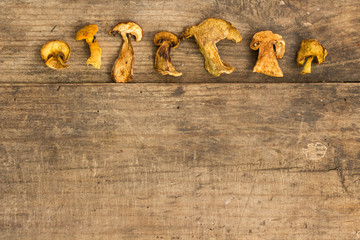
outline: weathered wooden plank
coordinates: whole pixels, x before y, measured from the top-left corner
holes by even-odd
[[[360,124],[360,84],[183,84],[92,84],[79,85],[2,85],[0,89],[0,239],[126,239],[360,239],[360,197]]]
[[[109,30],[120,21],[127,20],[135,21],[143,27],[145,36],[142,41],[134,44],[135,55],[134,82],[324,82],[356,82],[360,79],[359,64],[360,55],[358,33],[360,26],[359,18],[360,2],[351,0],[307,0],[303,1],[285,0],[262,1],[258,0],[232,0],[140,1],[86,1],[30,0],[24,1],[2,0],[0,4],[0,83],[24,83],[93,82],[111,82],[110,75],[111,69],[120,49],[121,38],[108,35]],[[232,22],[239,30],[243,37],[243,41],[237,45],[229,41],[222,41],[218,44],[221,56],[227,62],[237,68],[234,73],[216,78],[206,72],[203,59],[193,39],[185,40],[172,54],[173,63],[179,71],[183,72],[183,77],[177,78],[160,76],[152,69],[156,48],[151,40],[157,31],[165,30],[180,34],[188,26],[196,24],[209,17],[219,17]],[[278,61],[285,74],[285,78],[273,78],[251,72],[258,54],[249,48],[250,41],[253,34],[262,30],[271,30],[283,36],[287,43],[285,57]],[[317,38],[328,50],[329,54],[325,63],[318,67],[314,67],[311,75],[304,76],[300,74],[302,68],[297,66],[295,62],[297,49],[301,41],[307,38]],[[62,71],[56,71],[46,68],[41,59],[39,52],[43,44],[52,39],[63,39],[71,45],[72,55],[69,62],[70,68]],[[89,54],[88,46],[82,41],[75,41],[74,36],[81,27],[90,23],[99,25],[97,37],[103,50],[103,63],[101,71],[85,65]]]

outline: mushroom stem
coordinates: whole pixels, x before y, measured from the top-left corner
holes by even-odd
[[[254,72],[262,73],[270,76],[277,77],[283,77],[283,74],[278,63],[276,55],[274,51],[273,50],[273,45],[274,44],[270,43],[269,44],[262,46],[260,46],[259,50],[258,59],[254,68],[253,71]]]
[[[204,45],[199,42],[198,43],[198,44],[200,51],[203,55],[205,59],[205,69],[210,73],[216,77],[221,75],[219,74],[224,73],[229,74],[231,73],[236,69],[222,60],[218,52],[217,46],[213,43],[211,43]]]
[[[155,68],[157,72],[163,75],[180,76],[183,74],[179,72],[178,72],[172,64],[170,55],[170,51],[172,43],[169,41],[164,41],[157,50],[155,58]]]
[[[314,56],[310,56],[310,58],[309,56],[304,66],[304,68],[301,73],[303,74],[310,73],[311,73],[311,64],[314,58]]]
[[[90,56],[87,61],[87,65],[92,64],[95,68],[100,69],[101,63],[101,48],[100,48],[98,43],[95,37],[91,39],[86,39],[87,44],[88,43],[90,50]]]
[[[120,83],[127,82],[131,81],[133,73],[132,65],[133,63],[134,57],[134,53],[133,48],[131,43],[131,39],[130,35],[129,37],[125,34],[121,34],[123,39],[123,43],[118,57],[113,67],[112,71],[112,75],[115,81],[116,82]],[[128,70],[131,69],[130,71]]]

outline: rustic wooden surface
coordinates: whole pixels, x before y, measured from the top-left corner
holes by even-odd
[[[44,85],[40,86],[4,85],[0,88],[0,192],[0,239],[340,239],[360,239],[360,137],[360,84],[235,84],[126,84]]]
[[[360,57],[359,22],[360,1],[347,0],[311,1],[279,0],[273,1],[251,0],[173,1],[107,1],[1,0],[0,5],[0,239],[186,239],[327,239],[352,240],[360,239],[360,85]],[[155,48],[151,39],[157,31],[166,30],[179,34],[188,26],[196,24],[209,17],[219,17],[232,22],[240,31],[244,41],[238,44],[224,40],[218,44],[221,58],[236,68],[234,73],[216,78],[205,72],[203,59],[193,39],[186,40],[171,53],[174,65],[184,75],[178,78],[160,76],[153,69]],[[120,49],[121,38],[109,36],[108,31],[122,20],[134,20],[143,27],[145,35],[141,42],[134,42],[135,59],[133,84],[111,84],[110,71]],[[278,61],[286,77],[274,78],[251,72],[258,56],[249,46],[252,35],[260,30],[271,30],[283,36],[287,44],[285,57]],[[317,38],[330,52],[323,66],[314,66],[312,75],[300,75],[302,69],[294,63],[298,46],[303,38]],[[42,45],[53,38],[68,41],[72,50],[68,69],[61,71],[49,70],[41,60],[39,52]],[[103,51],[101,71],[85,65],[90,51],[85,43],[74,39],[76,32],[85,24],[98,24],[97,38]]]
[[[118,55],[121,43],[121,37],[108,35],[109,30],[120,21],[132,20],[141,25],[144,31],[144,37],[142,41],[133,44],[135,53],[134,82],[309,82],[357,82],[360,78],[359,64],[360,58],[359,22],[360,1],[348,0],[275,0],[271,1],[253,0],[235,0],[135,1],[128,0],[116,1],[96,1],[82,0],[78,1],[40,0],[1,0],[0,5],[0,83],[14,83],[105,82],[111,82],[110,74],[112,66]],[[235,25],[243,37],[243,42],[236,44],[225,39],[218,44],[221,58],[236,68],[235,73],[215,78],[204,70],[204,60],[197,47],[194,39],[185,40],[172,53],[173,62],[176,68],[184,74],[179,78],[159,76],[153,69],[154,56],[156,49],[152,39],[156,32],[166,30],[180,35],[187,26],[197,24],[209,17],[218,17],[229,21]],[[285,78],[274,78],[251,72],[257,59],[257,52],[250,50],[249,45],[253,34],[263,30],[271,30],[283,36],[286,43],[286,52],[284,58],[278,61],[285,75]],[[295,65],[296,53],[301,41],[307,38],[317,38],[328,50],[329,54],[324,65],[314,67],[311,75],[300,75],[302,68]],[[69,43],[72,53],[69,63],[70,68],[62,71],[55,71],[47,68],[41,60],[39,52],[43,44],[52,39],[62,39]],[[97,24],[99,28],[97,38],[103,51],[103,64],[100,71],[90,66],[86,66],[86,61],[89,56],[88,45],[83,41],[75,41],[75,33],[86,24]]]

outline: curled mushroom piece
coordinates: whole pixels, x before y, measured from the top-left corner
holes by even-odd
[[[135,36],[136,41],[140,41],[143,35],[143,31],[141,27],[137,24],[133,22],[121,22],[112,29],[109,34],[113,34],[117,32],[122,35],[123,40],[123,44],[119,56],[116,61],[113,67],[112,72],[112,76],[115,82],[127,82],[131,81],[133,73],[132,67],[134,58],[134,53],[133,48],[131,42],[131,35]]]
[[[95,68],[100,69],[101,63],[101,50],[95,36],[98,30],[98,26],[96,25],[87,25],[78,31],[76,35],[76,40],[84,40],[88,43],[90,50],[90,56],[87,61],[87,65],[92,64]]]
[[[258,58],[255,66],[253,72],[263,73],[264,74],[275,77],[283,77],[283,73],[279,66],[278,61],[277,63],[277,58],[282,58],[285,52],[285,42],[280,35],[274,33],[270,31],[261,31],[254,35],[250,44],[250,48],[253,50],[259,50]]]
[[[300,67],[301,66],[305,63],[304,69],[302,70],[301,74],[311,73],[311,64],[315,56],[317,59],[318,64],[320,64],[324,62],[327,55],[327,51],[317,40],[313,39],[302,40],[299,50],[297,54],[297,63]],[[305,58],[307,58],[306,64],[305,62]]]
[[[47,43],[42,47],[41,52],[41,56],[47,66],[53,69],[61,69],[68,68],[69,66],[65,64],[68,60],[70,56],[71,51],[69,45],[63,41],[59,40],[54,40]]]
[[[160,46],[157,51],[156,53],[155,60],[155,68],[157,72],[163,75],[180,76],[183,74],[179,72],[178,72],[172,64],[170,56],[170,49],[173,48],[177,48],[179,45],[179,39],[175,34],[168,32],[162,31],[164,32],[160,32],[155,35],[153,41],[155,45]]]
[[[230,23],[224,20],[215,18],[210,18],[205,20],[197,26],[192,26],[187,28],[180,36],[181,40],[194,36],[196,40],[201,52],[205,59],[205,67],[207,71],[211,74],[215,76],[219,76],[223,73],[229,74],[233,72],[235,68],[221,60],[216,44],[218,42],[226,38],[235,42],[236,43],[240,42],[242,38],[240,34],[236,28]]]

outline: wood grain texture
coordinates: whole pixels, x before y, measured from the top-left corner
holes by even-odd
[[[351,0],[306,0],[302,1],[290,0],[274,0],[270,1],[254,0],[235,0],[135,1],[128,0],[116,1],[28,0],[1,0],[0,8],[0,83],[7,83],[111,82],[110,72],[120,50],[121,38],[110,36],[108,31],[120,21],[133,20],[143,27],[144,37],[142,41],[133,44],[135,53],[134,82],[287,82],[358,82],[360,78],[359,64],[360,53],[358,33],[360,28],[360,2]],[[153,67],[156,48],[152,42],[155,33],[164,30],[180,34],[188,26],[197,24],[209,17],[218,17],[229,21],[237,27],[243,37],[243,42],[236,44],[228,40],[221,41],[218,45],[222,59],[237,68],[234,73],[216,78],[206,72],[204,68],[204,60],[193,39],[183,41],[178,48],[172,51],[172,58],[175,68],[184,73],[181,78],[164,77],[156,73]],[[253,34],[263,30],[270,30],[283,36],[286,43],[286,52],[284,58],[278,61],[285,75],[285,78],[275,78],[251,72],[257,59],[257,52],[250,50],[249,45]],[[301,41],[307,38],[317,38],[327,49],[329,54],[324,65],[313,67],[313,74],[300,75],[302,68],[296,65],[296,53]],[[70,44],[72,51],[69,63],[70,68],[62,71],[55,71],[47,68],[41,60],[39,52],[43,44],[52,39],[62,39]],[[75,33],[86,24],[96,24],[100,27],[97,36],[103,54],[101,71],[85,65],[89,55],[88,45],[83,41],[75,41]]]
[[[11,85],[1,85],[0,93],[0,239],[241,239],[360,239],[360,233],[360,137],[360,84],[233,84],[153,84]]]

